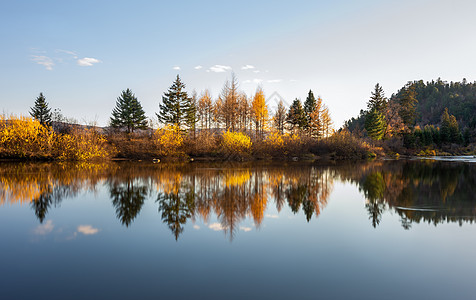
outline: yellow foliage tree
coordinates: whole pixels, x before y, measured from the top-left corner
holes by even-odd
[[[256,133],[259,137],[263,138],[264,129],[266,125],[268,118],[268,110],[267,106],[265,102],[265,98],[264,93],[261,87],[259,87],[256,92],[252,102],[252,112],[253,118],[255,122]]]

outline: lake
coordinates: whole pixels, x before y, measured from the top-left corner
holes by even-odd
[[[142,162],[74,163],[0,163],[0,299],[355,299],[472,299],[476,292],[473,276],[476,266],[476,164],[470,160],[455,161],[417,160],[386,160],[369,162],[318,163],[284,162],[155,164]]]

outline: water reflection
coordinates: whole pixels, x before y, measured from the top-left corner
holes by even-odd
[[[377,161],[372,163],[324,165],[294,163],[277,165],[269,164],[239,164],[235,165],[209,164],[162,165],[129,163],[113,163],[101,164],[5,163],[0,165],[0,205],[30,203],[36,217],[42,223],[51,209],[58,206],[65,199],[77,196],[80,192],[107,189],[118,219],[123,226],[130,227],[139,215],[146,201],[155,201],[159,217],[170,230],[176,241],[181,236],[188,221],[202,220],[205,224],[209,224],[213,215],[219,222],[213,227],[222,230],[231,241],[246,218],[252,219],[256,228],[260,228],[267,210],[273,205],[279,213],[286,205],[294,214],[302,214],[308,223],[313,217],[317,218],[326,206],[336,181],[351,182],[357,186],[365,198],[365,206],[371,226],[378,227],[387,211],[394,211],[400,216],[402,226],[409,230],[413,223],[426,222],[436,224],[447,222],[472,222],[476,216],[476,165],[467,163],[431,162],[423,161]]]
[[[476,165],[469,163],[437,162],[406,161],[402,162],[388,161],[368,165],[357,173],[347,172],[342,177],[357,184],[366,198],[366,205],[371,223],[375,228],[381,221],[382,216],[385,211],[394,211],[400,216],[402,226],[406,229],[411,228],[412,223],[428,222],[435,225],[448,222],[456,222],[461,225],[465,222],[472,223],[476,217]]]

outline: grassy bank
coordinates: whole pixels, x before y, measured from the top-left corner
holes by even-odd
[[[238,160],[272,159],[276,160],[320,158],[337,159],[360,159],[375,155],[377,149],[365,142],[347,133],[338,133],[326,139],[315,139],[299,133],[291,134],[287,133],[269,132],[260,137],[251,132],[212,131],[208,130],[199,131],[192,133],[185,133],[172,126],[165,127],[157,130],[144,130],[132,133],[81,126],[62,126],[60,130],[48,126],[44,126],[34,119],[25,117],[1,117],[0,122],[0,159],[46,160],[72,160],[83,161],[90,160],[129,159],[133,160],[144,159],[177,160]]]

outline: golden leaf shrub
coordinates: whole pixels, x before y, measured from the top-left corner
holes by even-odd
[[[250,154],[252,143],[250,137],[245,134],[241,132],[234,132],[228,131],[223,134],[223,138],[222,142],[223,150],[228,154],[233,154],[241,156],[245,156]]]
[[[158,149],[159,155],[166,156],[170,156],[177,155],[181,153],[181,148],[183,144],[183,138],[182,133],[178,127],[173,125],[166,125],[165,127],[157,129],[155,133],[155,137]]]
[[[0,156],[14,158],[34,158],[32,157],[44,158],[49,157],[52,146],[54,141],[55,135],[50,127],[45,127],[36,120],[29,117],[22,117],[11,116],[7,119],[3,114],[0,118]]]
[[[57,134],[49,127],[45,127],[36,120],[28,117],[22,117],[10,116],[8,119],[4,116],[0,116],[0,156],[11,158],[32,158],[49,159],[72,160],[80,160],[103,159],[109,157],[112,152],[108,150],[106,138],[95,131],[86,129],[79,129],[67,134]]]
[[[81,130],[75,130],[69,134],[57,135],[54,146],[54,157],[60,160],[75,160],[80,161],[105,159],[113,155],[107,146],[107,141],[105,137],[92,129],[83,129]]]

